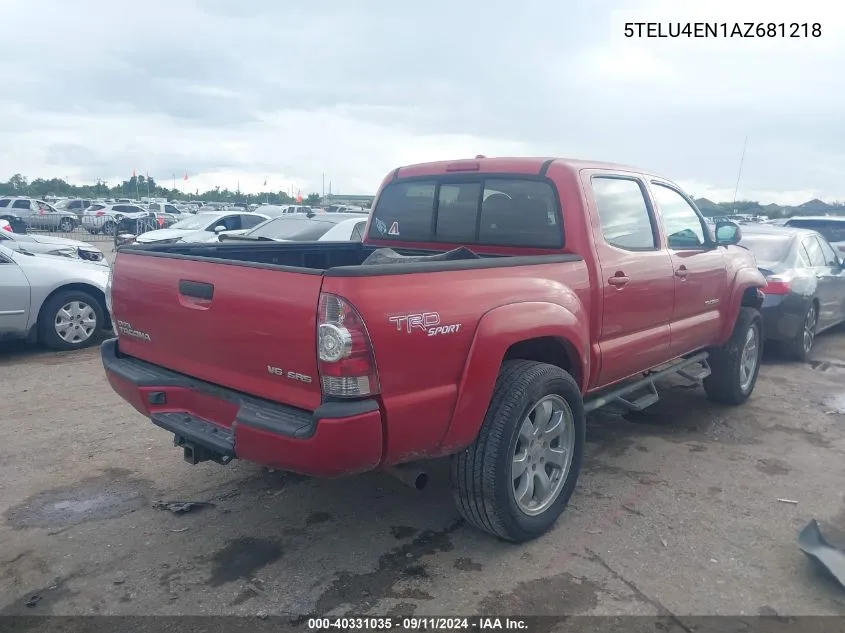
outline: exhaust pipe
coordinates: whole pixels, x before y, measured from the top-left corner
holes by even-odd
[[[413,469],[406,466],[398,466],[394,467],[385,467],[385,471],[403,483],[419,491],[423,490],[427,486],[429,477],[425,471],[417,469]]]

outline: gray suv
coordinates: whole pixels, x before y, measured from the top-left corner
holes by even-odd
[[[21,197],[0,198],[0,210],[9,211],[22,218],[28,229],[68,232],[72,232],[80,223],[79,218],[72,211],[62,211],[41,200]]]

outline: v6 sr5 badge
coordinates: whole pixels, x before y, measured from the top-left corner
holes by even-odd
[[[436,312],[425,312],[422,313],[394,316],[389,317],[389,321],[395,325],[397,331],[411,334],[417,331],[427,332],[427,336],[436,336],[452,334],[459,332],[462,325],[461,323],[446,324],[442,324],[440,315]]]

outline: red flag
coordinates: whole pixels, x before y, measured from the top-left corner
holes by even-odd
[[[187,172],[186,172],[183,178],[184,181],[187,181],[188,180],[188,176]]]
[[[298,193],[296,200],[297,203],[301,203],[303,201],[303,197],[302,197],[301,193]]]

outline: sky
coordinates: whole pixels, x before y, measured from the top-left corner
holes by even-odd
[[[827,0],[710,0],[706,3],[683,0],[480,0],[408,2],[317,0],[146,0],[140,4],[105,0],[3,0],[0,108],[0,181],[20,172],[28,177],[63,177],[76,184],[127,180],[134,170],[189,190],[239,186],[244,191],[324,191],[349,194],[373,193],[387,172],[402,164],[476,156],[556,156],[628,163],[669,177],[695,196],[732,201],[742,161],[737,198],[792,205],[816,197],[829,201],[845,201],[845,5]],[[696,23],[778,23],[820,24],[821,37],[703,38],[625,38],[627,22]]]

